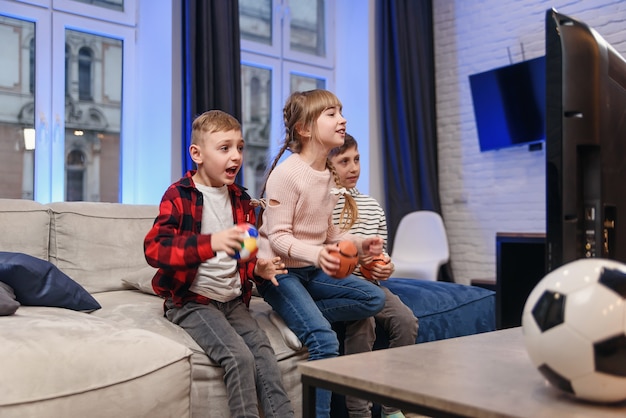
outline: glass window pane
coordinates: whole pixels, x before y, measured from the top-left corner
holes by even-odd
[[[239,7],[240,36],[243,39],[270,45],[272,44],[272,0],[239,0]]]
[[[120,11],[124,11],[124,0],[73,0],[75,1],[88,4],[113,10]]]
[[[316,89],[326,89],[326,80],[322,78],[314,78],[316,77],[302,75],[291,73],[290,76],[290,93],[298,91],[306,91]]]
[[[121,40],[91,34],[72,30],[65,30],[66,50],[66,61],[65,157],[65,200],[70,201],[94,201],[119,202],[120,162],[120,140],[122,103],[122,60],[123,44]]]
[[[325,22],[324,0],[292,0],[289,2],[290,12],[290,46],[291,50],[310,54],[321,57],[326,57],[325,38],[326,31]]]
[[[0,198],[15,198],[34,199],[34,182],[35,118],[34,111],[35,89],[35,24],[31,22],[7,17],[0,15]]]
[[[249,195],[258,199],[263,185],[267,162],[270,141],[271,123],[271,95],[272,73],[270,69],[249,65],[242,65],[242,95],[243,117],[242,126],[245,143],[244,154],[243,183],[248,189]]]

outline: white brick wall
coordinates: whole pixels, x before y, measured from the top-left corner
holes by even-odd
[[[469,283],[472,278],[495,278],[495,237],[497,232],[545,232],[545,150],[530,152],[524,146],[480,153],[468,80],[469,75],[510,64],[508,48],[514,63],[544,55],[545,11],[553,7],[560,12],[587,23],[608,41],[618,51],[626,57],[626,0],[562,0],[556,1],[532,0],[433,0],[434,11],[435,51],[440,184],[443,213],[449,237],[452,265],[457,283]]]

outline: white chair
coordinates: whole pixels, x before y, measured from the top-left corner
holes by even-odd
[[[449,260],[449,247],[445,228],[441,216],[436,212],[424,210],[407,213],[401,220],[396,231],[391,257],[395,268],[392,277],[422,279],[436,281],[439,273],[440,267]]]

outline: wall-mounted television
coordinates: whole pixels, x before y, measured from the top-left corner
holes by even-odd
[[[469,79],[480,148],[481,152],[528,144],[539,143],[545,139],[545,57],[541,57],[471,75]]]
[[[548,272],[575,259],[594,257],[608,258],[626,262],[626,60],[597,32],[584,23],[551,9],[546,12],[545,30],[546,54],[546,220],[547,266]]]

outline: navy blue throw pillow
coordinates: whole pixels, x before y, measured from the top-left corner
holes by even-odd
[[[22,253],[0,252],[0,280],[12,288],[15,294],[16,300],[23,306],[45,306],[66,308],[78,311],[93,311],[101,308],[100,304],[82,287],[50,262]]]

